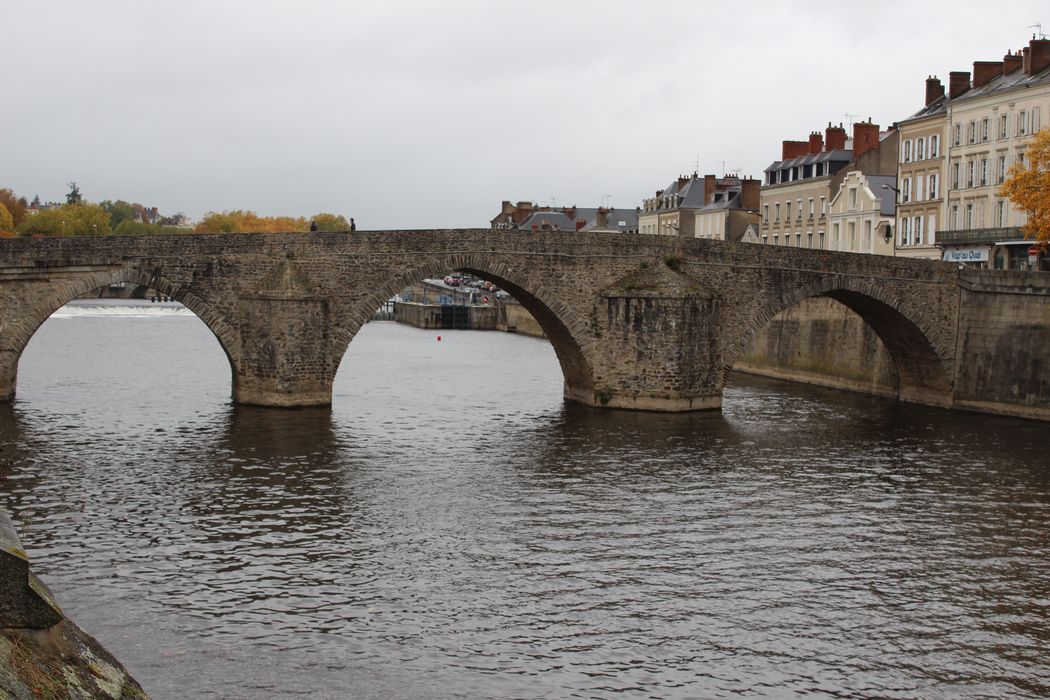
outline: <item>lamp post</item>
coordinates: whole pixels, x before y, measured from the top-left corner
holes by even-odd
[[[900,190],[894,186],[887,183],[881,185],[881,189],[886,190],[891,190],[896,194],[895,201],[899,199],[900,194]],[[888,225],[884,237],[887,244],[891,243],[893,237],[893,233],[890,227]],[[896,205],[895,207],[895,214],[896,212]]]

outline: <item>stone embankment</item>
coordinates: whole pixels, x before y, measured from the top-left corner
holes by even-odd
[[[30,570],[28,558],[22,547],[12,522],[5,512],[0,511],[0,696],[17,700],[76,698],[132,699],[148,697],[122,665],[94,639],[63,615],[48,589]]]

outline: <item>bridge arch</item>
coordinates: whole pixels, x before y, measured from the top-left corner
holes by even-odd
[[[797,306],[807,299],[825,297],[838,301],[858,315],[882,341],[894,363],[899,378],[898,397],[905,401],[941,406],[951,406],[954,370],[954,348],[948,346],[931,330],[934,326],[916,306],[893,295],[886,287],[866,279],[847,278],[826,279],[801,287],[757,308],[740,326],[742,330],[724,343],[723,362],[726,375],[755,338],[780,312]]]
[[[337,332],[332,361],[333,377],[354,336],[383,303],[406,288],[424,279],[438,277],[450,271],[460,271],[491,281],[516,299],[538,322],[554,349],[563,373],[566,397],[588,402],[594,393],[594,373],[590,356],[591,344],[586,325],[569,305],[551,295],[544,284],[526,271],[520,270],[497,258],[474,254],[449,254],[431,258],[415,266],[411,270],[373,286],[355,302]]]
[[[237,378],[230,352],[235,349],[238,337],[219,313],[189,290],[173,283],[155,272],[144,271],[128,264],[76,273],[53,280],[27,282],[28,290],[35,293],[23,295],[23,301],[15,306],[5,308],[8,317],[0,319],[0,400],[11,400],[15,396],[18,363],[26,346],[43,323],[61,307],[87,293],[106,286],[123,282],[149,287],[183,304],[205,324],[217,339],[230,365],[234,384]]]

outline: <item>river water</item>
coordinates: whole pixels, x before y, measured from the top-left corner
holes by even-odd
[[[985,698],[1050,696],[1050,460],[1044,424],[925,408],[787,383],[738,376],[728,387],[722,413],[666,415],[594,411],[562,402],[560,369],[548,343],[498,332],[428,332],[388,323],[369,323],[352,343],[337,376],[332,410],[272,411],[231,406],[229,362],[205,326],[185,309],[110,303],[66,306],[42,326],[21,358],[18,401],[0,408],[0,504],[15,516],[34,565],[70,616],[120,658],[154,698],[605,698],[816,697]]]

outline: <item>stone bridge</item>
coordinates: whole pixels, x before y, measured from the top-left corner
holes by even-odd
[[[859,314],[883,341],[897,366],[901,400],[946,407],[956,406],[1046,418],[1050,404],[1050,337],[1050,284],[1039,274],[968,271],[946,263],[658,236],[509,232],[484,229],[322,233],[184,235],[145,237],[0,239],[0,400],[14,398],[18,358],[36,330],[58,307],[91,290],[120,281],[149,286],[187,306],[211,329],[230,360],[235,403],[288,407],[330,404],[333,378],[352,338],[382,302],[418,280],[458,270],[488,279],[514,296],[535,316],[551,341],[563,370],[565,398],[594,406],[665,411],[720,408],[724,377],[758,331],[781,311],[815,296],[832,297]]]

